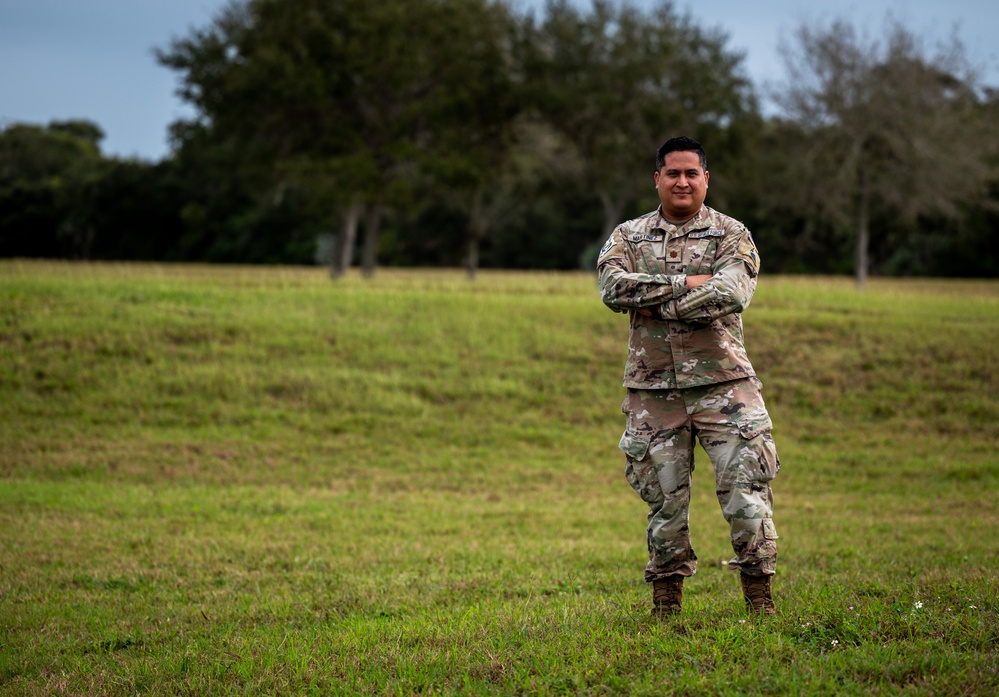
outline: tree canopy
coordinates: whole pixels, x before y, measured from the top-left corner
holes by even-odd
[[[664,1],[647,13],[630,5],[597,0],[587,12],[568,0],[550,1],[545,18],[534,29],[526,62],[534,109],[562,138],[582,180],[600,203],[604,216],[602,229],[593,236],[597,249],[633,203],[651,201],[655,149],[671,135],[685,134],[707,139],[754,109],[751,87],[741,71],[741,57],[727,48],[724,34],[700,28],[689,16],[677,14],[670,3]]]
[[[956,219],[962,203],[984,200],[990,170],[982,150],[991,141],[983,114],[977,77],[956,40],[933,51],[926,49],[915,35],[898,22],[887,21],[881,38],[868,39],[842,20],[825,25],[799,27],[796,46],[786,52],[788,83],[777,93],[779,101],[808,138],[799,142],[786,180],[795,187],[808,216],[820,216],[853,233],[855,241],[855,276],[862,286],[869,271],[869,248],[872,216],[880,214],[911,225],[924,216],[936,214]]]
[[[841,20],[802,25],[786,48],[786,79],[777,92],[780,113],[762,114],[739,55],[721,30],[706,28],[665,0],[649,9],[606,0],[584,3],[552,0],[536,13],[499,0],[234,0],[210,22],[158,49],[159,62],[179,75],[179,93],[196,112],[171,127],[172,153],[158,164],[103,157],[100,126],[85,120],[7,125],[0,130],[0,255],[260,263],[328,263],[336,276],[357,262],[370,275],[378,264],[455,266],[552,269],[591,268],[596,250],[613,225],[657,206],[652,177],[654,149],[671,135],[686,134],[705,144],[712,174],[708,203],[744,221],[753,231],[768,271],[868,274],[999,275],[999,157],[996,134],[999,93],[983,86],[958,40],[931,45],[895,21],[873,36]]]
[[[3,232],[0,242],[0,253],[10,256],[40,256],[54,253],[73,258],[87,257],[93,233],[92,219],[94,186],[105,168],[98,148],[104,134],[95,123],[81,121],[53,121],[47,128],[17,123],[0,132],[0,228]]]
[[[345,209],[349,220],[358,218],[358,207],[365,210],[368,222],[363,266],[369,274],[374,268],[379,226],[387,202],[406,195],[416,166],[460,166],[474,174],[484,166],[473,161],[475,135],[484,140],[500,119],[509,119],[509,71],[503,49],[505,7],[482,0],[383,0],[374,4],[365,0],[250,0],[230,6],[208,29],[198,31],[159,54],[161,62],[183,73],[182,95],[192,102],[215,134],[283,175],[272,186],[298,174],[306,180],[324,182],[318,192],[325,197],[328,216]]]

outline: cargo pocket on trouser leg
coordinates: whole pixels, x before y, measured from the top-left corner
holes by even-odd
[[[618,447],[628,456],[625,474],[632,487],[649,507],[647,538],[649,561],[645,571],[645,581],[653,581],[675,573],[685,576],[693,574],[696,567],[696,555],[691,547],[687,518],[690,494],[689,483],[689,466],[681,466],[675,461],[678,457],[674,432],[660,431],[652,438],[646,438],[629,430],[622,437]]]
[[[739,423],[740,435],[743,441],[743,447],[749,448],[755,458],[755,464],[744,461],[742,462],[755,470],[755,475],[750,478],[751,481],[768,482],[775,478],[780,470],[780,464],[776,449],[771,433],[771,425],[768,417],[765,424]]]
[[[619,448],[626,456],[625,477],[631,486],[639,496],[650,508],[650,525],[647,529],[647,545],[649,554],[650,566],[655,556],[655,547],[652,537],[652,528],[651,524],[654,513],[664,503],[664,497],[656,468],[651,457],[646,458],[651,441],[626,430],[619,441]]]
[[[625,453],[627,460],[625,471],[625,476],[629,483],[642,499],[651,506],[660,503],[664,499],[659,482],[657,473],[651,458],[646,458],[650,444],[650,440],[626,430],[619,441],[618,447]]]
[[[773,499],[769,482],[774,479],[781,469],[771,431],[768,417],[764,423],[751,424],[739,424],[740,439],[739,472],[732,515],[730,520],[732,543],[736,556],[730,563],[741,569],[758,573],[773,573],[776,566],[778,534],[772,519]]]

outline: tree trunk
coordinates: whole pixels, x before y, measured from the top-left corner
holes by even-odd
[[[344,275],[349,267],[355,245],[358,223],[362,209],[361,204],[355,202],[350,205],[344,215],[341,234],[337,238],[330,271],[332,278],[338,278]]]
[[[474,193],[469,215],[468,232],[468,241],[466,265],[467,273],[470,280],[475,281],[479,264],[480,241],[486,236],[486,221],[482,202],[483,192],[480,187]]]
[[[604,219],[603,234],[598,243],[602,246],[604,242],[608,239],[617,225],[622,222],[621,218],[626,204],[625,200],[614,201],[611,195],[605,191],[600,191],[598,195],[602,205],[604,214]]]
[[[868,253],[869,244],[870,196],[870,187],[868,170],[862,158],[860,166],[860,194],[858,206],[858,212],[855,278],[858,289],[863,289],[867,280],[869,264]]]
[[[365,221],[365,235],[362,253],[362,270],[364,278],[370,278],[374,276],[377,263],[377,248],[381,222],[384,210],[384,205],[380,197],[368,209]]]
[[[467,273],[469,280],[473,281],[476,279],[479,260],[479,239],[473,234],[469,236],[468,244]]]
[[[602,235],[593,245],[586,245],[576,258],[580,269],[593,270],[597,262],[598,252],[612,233],[621,220],[626,203],[625,199],[614,201],[612,196],[606,191],[602,190],[597,193],[602,205],[604,216]]]

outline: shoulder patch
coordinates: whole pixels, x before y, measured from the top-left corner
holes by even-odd
[[[613,247],[614,243],[614,235],[612,234],[606,241],[598,254],[598,258],[603,256]]]
[[[751,270],[753,277],[758,274],[760,266],[760,261],[755,243],[750,232],[747,230],[745,235],[741,239],[738,247],[737,254],[740,257],[747,263]]]
[[[688,234],[688,237],[693,239],[715,237],[723,237],[725,234],[725,230],[712,228],[711,229],[694,231]]]

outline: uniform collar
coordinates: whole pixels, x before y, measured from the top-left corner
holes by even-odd
[[[702,205],[701,209],[691,218],[684,222],[678,225],[669,221],[663,214],[661,205],[657,208],[658,220],[658,227],[668,232],[680,233],[709,228],[710,224],[707,206]]]

